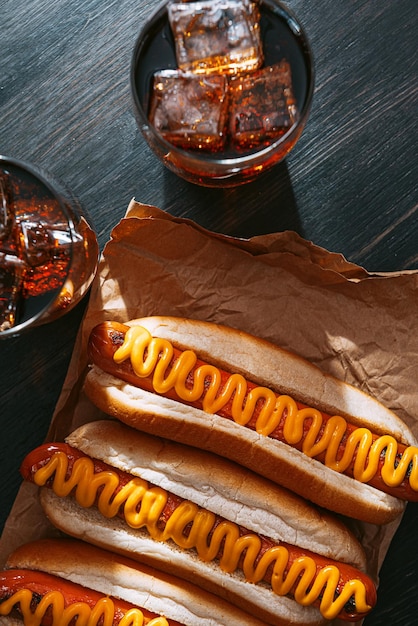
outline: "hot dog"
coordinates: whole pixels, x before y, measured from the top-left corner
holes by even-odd
[[[74,539],[42,539],[23,545],[9,556],[5,570],[0,573],[0,621],[1,625],[15,623],[44,626],[59,626],[76,623],[68,620],[71,616],[80,615],[76,624],[92,626],[240,626],[264,626],[262,622],[221,599],[210,594],[195,586],[129,559]],[[55,606],[55,614],[51,610],[50,606]]]
[[[118,422],[106,420],[84,425],[71,434],[64,443],[45,444],[28,455],[22,465],[22,476],[41,487],[41,503],[50,521],[65,533],[134,558],[200,585],[272,625],[299,624],[321,624],[338,616],[349,621],[356,621],[371,610],[376,600],[375,584],[365,573],[364,553],[360,545],[345,527],[328,513],[321,512],[300,498],[243,467],[210,453],[133,430]]]
[[[202,448],[228,457],[328,509],[368,522],[382,524],[391,521],[404,511],[406,501],[418,501],[418,448],[410,429],[391,411],[358,389],[321,372],[316,366],[272,344],[231,328],[200,321],[169,317],[151,317],[132,321],[128,324],[106,322],[92,329],[89,341],[89,357],[92,365],[85,382],[85,393],[101,410],[138,429]]]

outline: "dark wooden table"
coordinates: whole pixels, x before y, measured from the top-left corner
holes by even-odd
[[[289,0],[287,5],[295,12],[309,35],[315,59],[316,83],[312,111],[306,130],[292,155],[261,180],[241,188],[225,190],[203,189],[185,182],[166,170],[149,151],[136,125],[130,95],[129,72],[134,42],[146,16],[157,6],[148,0],[43,0],[1,0],[0,93],[0,152],[45,168],[70,188],[91,216],[101,248],[133,197],[182,217],[187,217],[212,230],[243,237],[290,229],[330,251],[339,252],[370,271],[418,270],[417,151],[417,60],[418,4],[416,0],[316,0]],[[20,483],[18,468],[23,455],[44,439],[61,388],[85,302],[60,321],[33,331],[30,335],[0,343],[1,452],[0,457],[0,531],[6,519]],[[367,626],[413,626],[418,612],[418,566],[418,508],[409,506],[383,567],[378,607],[366,622]]]

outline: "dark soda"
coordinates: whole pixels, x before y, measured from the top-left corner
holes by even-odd
[[[310,100],[312,85],[312,73],[311,56],[306,39],[290,15],[279,4],[266,0],[260,4],[260,33],[264,57],[263,67],[279,63],[284,60],[290,64],[295,105],[300,115],[304,115]],[[136,49],[133,70],[133,81],[134,97],[143,114],[148,118],[151,100],[153,77],[155,72],[166,69],[177,69],[177,63],[174,38],[168,19],[166,8],[162,8],[155,16],[146,37]],[[238,157],[254,152],[256,148],[250,144],[246,147],[234,145],[229,142],[222,149],[213,153],[206,153],[205,158],[214,160]],[[289,152],[289,145],[285,150]]]
[[[27,165],[6,157],[0,157],[0,338],[30,323],[52,320],[78,302],[90,284],[96,268],[98,259],[98,246],[95,234],[68,197]]]

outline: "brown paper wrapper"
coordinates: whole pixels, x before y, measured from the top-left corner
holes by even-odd
[[[83,394],[83,381],[87,366],[86,341],[92,326],[104,320],[125,320],[148,315],[174,315],[218,322],[252,333],[303,356],[327,372],[370,393],[395,412],[418,434],[418,394],[411,387],[418,365],[418,272],[370,274],[360,267],[303,239],[293,232],[276,233],[247,240],[236,239],[210,232],[185,219],[174,218],[154,207],[137,203],[134,199],[130,204],[125,217],[112,231],[110,241],[106,244],[92,289],[89,304],[77,339],[68,373],[53,417],[47,440],[60,440],[81,423],[104,417]],[[0,544],[0,566],[12,549],[27,541],[56,534],[43,515],[37,499],[37,490],[33,485],[23,484],[8,520]],[[366,550],[370,574],[375,580],[400,519],[384,527],[347,520]]]

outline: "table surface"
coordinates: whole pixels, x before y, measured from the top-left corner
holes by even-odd
[[[140,0],[1,0],[2,42],[0,49],[0,152],[45,168],[72,190],[91,217],[102,249],[112,228],[124,214],[131,198],[152,204],[176,216],[190,218],[205,227],[229,235],[246,237],[289,229],[331,251],[338,252],[370,271],[418,270],[417,151],[417,56],[418,4],[416,0],[316,0],[288,0],[287,6],[295,12],[308,34],[315,59],[316,79],[313,106],[307,126],[292,155],[257,182],[235,189],[203,189],[179,179],[161,165],[147,147],[136,125],[130,93],[129,72],[134,43],[146,16],[154,10],[156,2]],[[0,384],[2,451],[0,458],[0,531],[20,485],[18,466],[24,454],[43,440],[59,395],[85,305],[85,301],[62,320],[35,330],[30,337],[11,339],[0,344],[1,365]],[[418,569],[417,506],[409,506],[382,569],[378,606],[365,624],[415,625],[418,608],[416,573]]]

